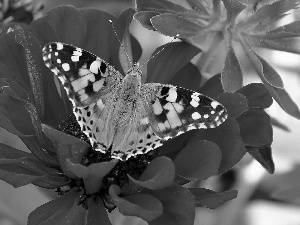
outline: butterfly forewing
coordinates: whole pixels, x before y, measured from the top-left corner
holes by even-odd
[[[214,128],[218,126],[226,120],[228,115],[224,107],[216,101],[206,96],[196,92],[176,86],[159,84],[150,83],[143,85],[142,90],[143,96],[146,96],[146,101],[148,104],[150,119],[154,132],[160,137],[165,140],[179,135],[187,131],[194,129],[199,129]]]
[[[52,71],[60,80],[74,106],[84,107],[93,103],[103,95],[110,92],[114,87],[120,83],[122,79],[122,75],[106,62],[88,51],[76,47],[71,45],[56,42],[47,44],[43,49],[43,58],[47,67],[49,67]]]

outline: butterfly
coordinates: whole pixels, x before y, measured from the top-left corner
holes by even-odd
[[[141,83],[142,73],[138,64],[134,64],[124,76],[105,61],[85,50],[71,45],[58,42],[52,42],[43,47],[43,61],[59,79],[73,105],[73,112],[83,132],[88,137],[93,148],[103,153],[111,150],[111,157],[124,161],[139,154],[144,154],[162,145],[164,141],[177,136],[192,129],[213,128],[217,127],[227,119],[228,115],[224,106],[209,97],[193,91],[172,85],[156,83]]]

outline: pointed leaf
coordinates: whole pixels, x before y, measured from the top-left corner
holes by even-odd
[[[201,24],[196,23],[189,20],[181,16],[176,15],[171,13],[165,13],[152,17],[150,20],[154,28],[159,32],[167,36],[175,37],[177,34],[181,38],[190,38],[198,36],[203,31],[205,27]]]
[[[162,52],[154,57],[153,59],[149,61],[147,68],[147,82],[168,83],[182,67],[183,67],[197,54],[201,51],[201,50],[191,45],[184,42],[174,42],[168,44]],[[161,47],[157,49],[153,54],[155,54],[165,46],[161,46]]]
[[[162,204],[161,204],[159,200],[152,196],[147,194],[136,194],[129,196],[121,197],[119,197],[112,191],[111,187],[109,192],[113,202],[119,209],[119,210],[123,215],[130,216],[136,216],[148,222],[149,222],[158,217],[162,214],[163,210]]]
[[[258,58],[257,54],[253,51],[248,41],[249,40],[244,39],[239,43],[241,43],[246,54],[250,61],[254,67],[257,73],[260,77],[266,87],[269,91],[272,96],[278,103],[284,111],[285,111],[290,115],[297,118],[300,118],[300,112],[298,107],[293,101],[286,91],[281,87],[282,88],[277,88],[273,86],[273,85],[268,82],[271,81],[266,79],[264,73],[267,72],[269,73],[269,77],[278,77],[278,73],[270,75],[274,72],[274,71],[273,67],[272,70],[269,65],[264,61],[262,61],[266,63],[262,63],[261,58]],[[266,66],[267,68],[263,67]]]
[[[163,215],[158,218],[150,222],[149,225],[162,225],[160,224],[169,225],[193,225],[195,217],[195,200],[193,196],[188,189],[179,185],[173,185],[173,186],[160,190],[155,191],[151,194],[155,197],[162,203],[163,207]]]
[[[237,26],[243,28],[257,24],[260,22],[270,19],[272,19],[271,22],[274,22],[282,18],[282,14],[283,15],[288,11],[295,8],[298,8],[299,2],[298,4],[298,0],[280,0],[282,1],[277,1],[270,4],[267,4],[263,6],[256,11],[249,17],[248,18],[241,21]],[[270,23],[265,23],[265,31],[272,24]]]
[[[250,39],[253,46],[275,50],[293,53],[298,54],[300,54],[300,49],[299,44],[298,46],[299,40],[297,38],[293,38],[277,39],[264,39],[263,37],[257,36],[252,36],[248,38]]]
[[[227,12],[227,20],[228,22],[232,22],[238,15],[246,6],[245,6],[237,0],[223,0],[223,2]]]
[[[234,92],[240,89],[243,85],[243,72],[242,72],[240,64],[236,56],[232,45],[230,44],[226,58],[224,67],[221,75],[223,88],[224,88],[224,91],[233,93]]]
[[[275,170],[274,160],[273,162],[271,147],[265,146],[267,147],[247,147],[248,153],[260,163],[270,174],[274,174]]]
[[[96,196],[94,196],[87,199],[88,203],[88,208],[87,221],[86,225],[99,225],[99,221],[101,221],[101,225],[111,225],[111,223],[108,216],[104,206],[103,202],[101,198]]]
[[[78,205],[78,200],[81,194],[82,193],[72,190],[66,194],[51,201],[39,207],[29,214],[27,225],[32,225],[54,225],[52,224],[61,225],[65,224],[80,225],[85,224],[86,212],[81,205]]]
[[[217,145],[213,142],[202,140],[198,140],[196,141],[191,141],[176,157],[174,162],[176,167],[176,174],[181,177],[183,177],[188,180],[203,180],[217,174],[222,159],[222,155],[221,151]]]
[[[279,39],[286,38],[299,37],[300,35],[300,21],[295,21],[293,22],[288,24],[277,28],[269,31],[263,35],[262,36],[263,38],[268,39]]]
[[[159,13],[155,11],[143,11],[135,13],[134,18],[136,20],[144,27],[149,30],[151,30],[156,31],[156,30],[153,26],[150,20],[153,17],[159,15]]]
[[[215,209],[226,202],[231,200],[237,197],[238,192],[235,190],[231,190],[218,193],[208,189],[202,188],[190,188],[191,193],[195,196],[196,200],[196,206],[199,207],[204,207],[212,209]]]
[[[133,179],[133,178],[128,175],[131,181],[137,185],[151,190],[155,190],[162,189],[169,186],[173,183],[175,175],[175,167],[173,163],[169,158],[165,157],[159,157],[151,161],[151,162],[146,168],[144,172],[138,180]]]

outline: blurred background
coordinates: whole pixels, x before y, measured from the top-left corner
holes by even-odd
[[[242,161],[232,170],[220,177],[214,177],[200,183],[201,187],[207,187],[217,191],[221,189],[222,183],[229,182],[232,189],[237,189],[239,193],[237,198],[221,206],[215,210],[196,208],[196,215],[195,224],[208,225],[300,225],[300,198],[287,201],[276,200],[272,197],[282,190],[297,187],[300,194],[300,121],[286,114],[275,101],[267,111],[270,115],[286,126],[288,130],[274,127],[273,157],[275,164],[275,175],[269,175],[256,161],[252,161],[250,156],[246,155]],[[16,189],[0,180],[0,225],[16,225],[27,224],[27,215],[37,207],[52,199],[55,195],[54,191],[43,190],[31,185]],[[259,50],[260,55],[274,67],[282,77],[286,89],[296,103],[300,106],[300,56],[295,54],[268,50]],[[32,3],[45,5],[41,13],[45,13],[54,6],[67,4],[79,7],[89,7],[101,9],[117,16],[126,8],[132,6],[132,1],[122,0],[117,1],[75,0],[36,0]],[[163,36],[156,32],[146,30],[134,20],[131,26],[131,31],[141,44],[143,51],[141,63],[145,62],[157,47],[170,41],[172,38]],[[254,82],[258,83],[260,80],[251,68],[247,60],[241,53],[239,59],[245,73],[244,85]],[[141,225],[146,223],[136,218],[124,217],[117,212],[113,212],[110,216],[113,225],[124,224]],[[17,138],[0,128],[0,142],[25,150],[27,149]],[[286,24],[292,21],[299,20],[300,15],[299,10],[294,10],[280,22]],[[235,49],[238,55],[240,50],[238,45]]]

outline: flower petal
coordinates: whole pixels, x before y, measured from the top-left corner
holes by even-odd
[[[114,187],[112,185],[109,190],[110,195],[112,199],[112,201],[119,209],[122,214],[128,216],[136,216],[148,222],[149,222],[158,217],[162,214],[163,210],[162,205],[156,198],[150,195],[146,194],[135,194],[130,196],[120,197],[117,196],[117,192],[114,191]]]
[[[136,180],[129,176],[129,178],[133,183],[137,185],[151,190],[155,190],[162,189],[169,186],[173,183],[175,175],[175,167],[173,163],[169,158],[165,157],[158,157],[153,160],[146,168],[144,172],[139,179],[140,180]]]
[[[162,203],[163,207],[163,214],[159,217],[153,221],[149,222],[149,225],[159,225],[163,224],[182,225],[193,225],[195,217],[195,199],[188,189],[179,185],[175,184],[162,190],[153,191],[152,195],[158,199]]]
[[[75,162],[71,159],[67,158],[69,159],[66,159],[66,167],[68,171],[68,172],[72,178],[82,178],[84,181],[85,189],[87,194],[90,195],[95,193],[99,191],[101,187],[102,183],[103,177],[109,173],[113,167],[117,164],[118,160],[115,159],[108,162],[96,163],[90,165],[86,167],[82,165],[77,162]]]
[[[221,151],[218,146],[218,145],[213,142],[208,141],[204,140],[192,140],[176,157],[174,162],[176,167],[176,175],[180,176],[187,180],[203,180],[208,178],[214,175],[218,174],[218,170],[222,159],[222,155]]]

